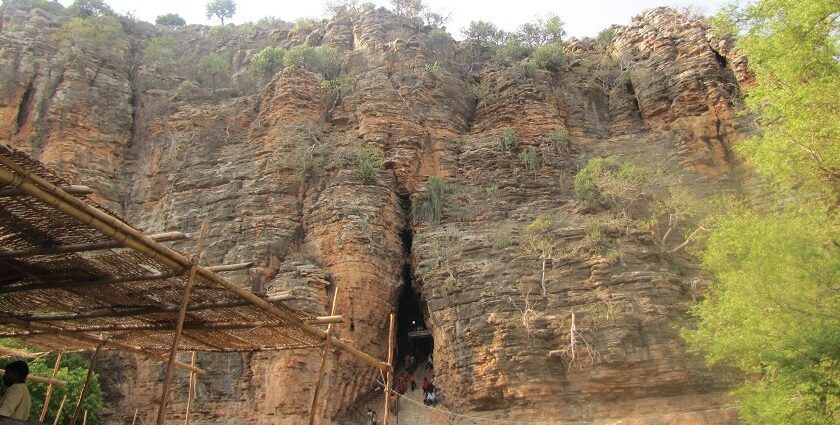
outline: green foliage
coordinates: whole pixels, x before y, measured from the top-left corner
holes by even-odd
[[[69,46],[75,46],[95,55],[104,60],[112,60],[123,58],[128,50],[129,44],[124,33],[122,24],[115,18],[111,16],[93,16],[86,18],[75,17],[62,26],[55,36],[62,44]]]
[[[510,65],[518,62],[525,58],[531,53],[532,49],[526,46],[515,36],[511,36],[502,44],[496,52],[496,61],[505,65]]]
[[[396,14],[402,16],[409,18],[419,18],[421,14],[426,8],[426,6],[422,0],[390,0],[391,6]]]
[[[501,129],[500,138],[500,143],[503,151],[510,151],[515,149],[518,147],[520,139],[518,133],[512,127],[506,126]]]
[[[505,234],[499,234],[495,236],[493,241],[492,246],[494,250],[502,250],[510,246],[511,242],[510,237]]]
[[[297,67],[308,70],[315,73],[320,73],[324,78],[329,79],[335,78],[339,74],[341,67],[341,55],[336,49],[326,46],[322,46],[314,47],[306,45],[301,45],[292,48],[286,54],[283,61],[286,67]]]
[[[61,399],[66,395],[67,401],[62,411],[59,423],[69,423],[74,407],[87,376],[89,361],[77,354],[68,354],[63,356],[56,378],[67,383],[64,387],[54,386],[51,397],[50,405],[47,410],[47,423],[53,423]],[[88,390],[88,394],[82,405],[82,410],[89,410],[87,423],[97,425],[102,423],[98,416],[103,407],[103,400],[98,375],[94,373]],[[30,418],[37,418],[43,407],[47,384],[27,382],[32,400]],[[30,370],[30,375],[51,377],[56,358],[55,356],[46,356],[31,361],[27,359]],[[2,340],[0,345],[8,347],[21,348],[20,344],[7,340]],[[3,367],[15,359],[1,359],[0,367]]]
[[[355,167],[363,181],[368,184],[376,183],[379,172],[383,164],[383,160],[378,150],[374,148],[359,148],[356,152]]]
[[[159,15],[154,22],[158,25],[174,27],[180,27],[186,25],[186,21],[180,15],[173,13]]]
[[[683,332],[693,349],[704,353],[709,363],[736,366],[747,378],[735,392],[742,419],[749,424],[838,424],[840,408],[840,290],[840,217],[836,211],[840,192],[840,99],[835,95],[840,84],[840,28],[835,1],[758,0],[741,9],[733,5],[712,20],[717,36],[735,36],[738,50],[746,55],[757,82],[745,98],[748,111],[760,115],[760,134],[736,146],[736,150],[756,172],[770,184],[769,206],[759,210],[738,210],[718,220],[702,253],[704,267],[716,277],[706,298],[692,312],[700,319],[696,329]]]
[[[265,48],[253,56],[251,60],[251,66],[254,71],[267,75],[273,75],[283,67],[283,62],[286,50],[282,48],[269,46]]]
[[[175,91],[174,97],[181,100],[190,100],[193,98],[194,94],[199,88],[199,84],[194,81],[190,80],[186,80],[179,84]]]
[[[532,54],[530,59],[536,67],[554,72],[560,71],[566,64],[566,57],[564,49],[560,44],[553,43],[551,44],[543,45],[536,48]]]
[[[565,35],[564,23],[560,17],[550,13],[548,16],[539,18],[532,22],[523,24],[517,32],[515,36],[523,45],[531,49],[535,49],[541,46],[554,43],[559,44]]]
[[[830,1],[797,2],[792,0],[764,0],[748,6],[745,10],[729,9],[730,15],[720,15],[714,20],[720,32],[734,32],[738,34],[737,45],[739,51],[747,55],[756,80],[756,86],[749,90],[746,102],[749,111],[760,116],[761,134],[738,145],[736,151],[747,158],[756,171],[783,191],[805,191],[819,193],[836,201],[840,195],[840,123],[836,113],[840,108],[840,98],[836,95],[840,80],[840,24],[837,17],[837,3]]]
[[[342,74],[330,80],[325,80],[320,83],[320,87],[327,92],[331,94],[340,95],[352,89],[355,83],[355,79],[351,75]]]
[[[568,130],[564,127],[558,127],[556,131],[546,136],[546,140],[548,144],[554,153],[558,155],[562,154],[570,145],[570,141],[569,134]]]
[[[206,5],[206,17],[209,19],[215,16],[219,19],[223,26],[225,19],[232,18],[236,11],[236,3],[232,0],[211,0]]]
[[[837,244],[840,227],[836,214],[826,209],[808,210],[787,209],[767,214],[747,211],[731,215],[719,221],[717,230],[709,238],[702,256],[705,268],[714,273],[717,281],[708,297],[692,311],[701,319],[697,329],[684,332],[692,347],[705,353],[709,362],[733,365],[752,376],[736,393],[744,419],[754,424],[835,424],[840,405],[840,320],[840,253]]]
[[[631,164],[619,162],[615,157],[602,158],[598,157],[589,160],[586,166],[577,173],[574,180],[575,196],[584,206],[590,208],[620,206],[627,207],[635,200],[645,195],[644,186],[651,183],[649,170],[638,167]]]
[[[75,0],[67,9],[69,13],[78,15],[79,17],[86,18],[102,16],[110,16],[112,17],[116,15],[114,11],[106,4],[104,0]]]
[[[475,42],[482,46],[492,46],[502,43],[506,34],[492,23],[485,21],[471,21],[468,27],[460,29],[466,40],[470,40]]]
[[[296,20],[292,28],[292,32],[305,32],[312,31],[315,27],[317,23],[315,19],[311,18],[301,18]]]
[[[359,0],[329,0],[326,4],[327,11],[330,15],[334,15],[342,13],[357,13],[361,11],[359,4],[360,4]]]
[[[520,152],[519,157],[526,171],[534,173],[534,177],[537,178],[537,173],[542,167],[542,163],[539,151],[534,147],[531,146],[524,150]]]
[[[173,36],[167,35],[156,37],[151,39],[144,50],[143,55],[143,63],[163,72],[171,72],[176,60],[176,55],[179,45],[179,41]]]
[[[433,225],[438,225],[443,217],[443,208],[449,193],[449,190],[444,179],[436,176],[432,176],[428,178],[425,187],[425,193],[417,198],[413,206],[413,212],[415,219],[419,222],[427,222]]]
[[[333,164],[334,159],[333,154],[335,153],[332,146],[328,143],[318,140],[310,145],[304,145],[300,146],[293,151],[290,157],[290,164],[295,171],[297,179],[301,182],[310,182],[324,175],[329,167]]]
[[[201,59],[200,66],[203,76],[202,82],[210,81],[210,85],[215,91],[218,87],[220,80],[227,78],[230,75],[231,69],[230,61],[226,58],[216,53],[211,53]]]
[[[448,33],[444,30],[440,28],[434,28],[428,33],[429,39],[429,44],[433,50],[439,53],[442,53],[447,51],[451,45],[452,39]]]
[[[485,191],[489,199],[494,200],[498,198],[500,194],[500,190],[498,185],[493,185],[491,186],[486,188]]]
[[[440,77],[442,73],[442,67],[438,61],[433,61],[435,62],[425,64],[424,68],[425,72],[432,76],[436,78]]]
[[[616,30],[616,26],[611,26],[602,30],[597,34],[595,38],[598,43],[605,45],[611,43],[615,36]]]

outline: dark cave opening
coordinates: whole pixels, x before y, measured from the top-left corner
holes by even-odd
[[[433,347],[433,340],[430,331],[426,325],[421,295],[416,292],[413,286],[415,279],[412,258],[412,250],[414,234],[411,215],[412,207],[409,193],[402,193],[400,198],[405,218],[405,224],[400,233],[403,247],[404,259],[402,274],[402,285],[397,306],[396,333],[396,368],[412,369],[419,365],[423,365],[428,355],[432,353]],[[414,365],[408,363],[413,355]]]

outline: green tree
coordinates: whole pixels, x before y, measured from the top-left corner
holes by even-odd
[[[251,60],[251,67],[257,72],[269,75],[273,75],[283,67],[283,60],[286,53],[286,50],[282,48],[269,46],[255,54]]]
[[[497,45],[503,41],[505,36],[504,32],[496,27],[493,23],[485,21],[471,21],[469,26],[461,29],[462,33],[467,40],[471,40],[477,43],[481,46]]]
[[[205,80],[209,80],[211,86],[214,90],[218,88],[219,80],[226,78],[230,75],[231,68],[229,60],[220,55],[215,53],[211,53],[201,59],[200,66],[204,74]]]
[[[760,134],[736,146],[736,151],[767,184],[769,204],[760,209],[737,211],[719,220],[702,253],[704,267],[715,276],[707,296],[693,311],[700,321],[695,329],[683,332],[693,349],[705,353],[708,363],[733,365],[747,377],[735,393],[743,420],[755,424],[840,424],[840,274],[840,218],[837,207],[840,196],[840,98],[836,95],[840,82],[840,27],[837,1],[760,0],[743,8],[732,6],[712,20],[717,35],[735,35],[737,49],[746,55],[756,79],[746,98],[746,109],[759,117]]]
[[[180,27],[186,25],[184,18],[177,14],[173,13],[162,15],[157,16],[155,23],[158,25],[174,27]]]
[[[283,62],[286,67],[297,67],[321,74],[325,79],[333,79],[339,74],[341,67],[341,55],[336,49],[326,46],[322,46],[314,47],[306,45],[300,45],[289,50],[284,57]]]
[[[53,386],[50,404],[46,414],[47,423],[53,423],[56,414],[61,400],[66,395],[67,401],[62,411],[59,423],[69,423],[75,406],[86,378],[89,366],[89,361],[78,354],[63,355],[56,378],[66,382],[65,387]],[[103,407],[103,400],[98,375],[94,373],[89,387],[87,396],[83,402],[82,409],[88,411],[88,424],[98,425],[102,423],[98,416]],[[30,416],[36,418],[40,415],[45,399],[47,384],[30,382],[28,385],[32,400]],[[55,356],[45,356],[35,360],[23,359],[28,362],[31,375],[46,377],[51,376],[56,358]],[[8,340],[1,340],[0,345],[15,348],[24,348],[21,344]],[[18,359],[0,359],[0,367],[3,367],[10,362]]]
[[[546,16],[538,18],[533,22],[523,24],[516,33],[517,37],[522,44],[529,48],[534,49],[541,46],[552,43],[560,43],[565,35],[564,22],[558,15],[550,14]]]
[[[86,18],[100,16],[114,16],[115,14],[113,10],[102,0],[75,0],[68,8],[68,12],[74,13],[83,18]]]
[[[223,26],[226,18],[232,18],[236,11],[236,3],[232,0],[212,0],[206,4],[206,17],[209,19],[215,16],[219,19]]]
[[[149,65],[160,71],[167,72],[171,71],[176,61],[176,55],[179,45],[178,39],[171,35],[165,35],[151,39],[144,50],[143,55],[143,63]]]
[[[576,198],[586,207],[590,208],[609,207],[607,208],[618,207],[626,218],[628,218],[634,203],[648,197],[655,181],[654,175],[650,170],[620,161],[614,157],[603,158],[597,157],[589,160],[586,166],[577,173],[574,180],[574,189]]]
[[[118,60],[125,57],[129,47],[122,25],[117,19],[111,16],[93,16],[88,18],[74,18],[67,22],[55,35],[59,42],[67,47],[74,47],[79,48],[83,51],[95,55],[100,61],[100,68],[107,60]]]
[[[410,18],[419,18],[421,14],[426,8],[426,6],[422,0],[390,0],[391,6],[396,14]]]

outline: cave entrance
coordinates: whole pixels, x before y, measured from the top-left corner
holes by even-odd
[[[424,367],[427,356],[433,352],[433,339],[430,331],[426,325],[420,298],[414,290],[410,280],[406,279],[399,301],[397,313],[397,329],[396,334],[399,368],[405,369],[410,368],[405,359],[414,356],[415,362],[411,368]]]

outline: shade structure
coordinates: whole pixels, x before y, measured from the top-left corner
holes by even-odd
[[[58,351],[91,350],[105,340],[104,349],[120,349],[144,353],[157,358],[165,357],[171,346],[192,263],[188,255],[169,248],[149,237],[97,203],[86,192],[69,192],[62,189],[71,185],[30,157],[0,141],[0,193],[15,193],[0,198],[0,337],[14,337],[39,348]],[[206,266],[197,266],[195,282],[190,294],[178,350],[231,352],[323,347],[327,338],[331,338],[332,344],[374,367],[388,370],[388,365],[325,332],[326,321],[286,305],[283,297],[266,297],[253,293],[243,285],[227,280]],[[88,250],[60,249],[68,246],[106,247]]]

